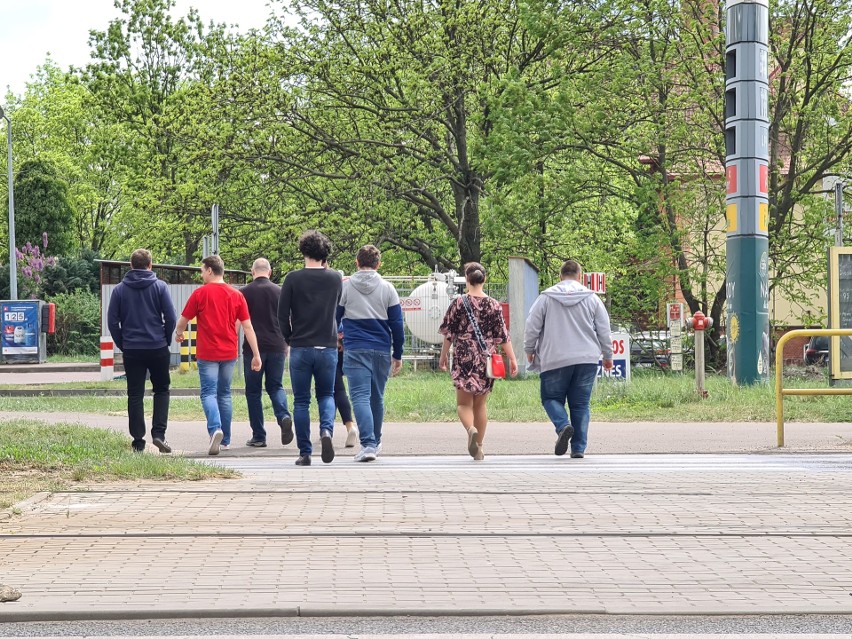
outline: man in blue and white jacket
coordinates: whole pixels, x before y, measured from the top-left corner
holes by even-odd
[[[401,368],[404,339],[403,321],[399,297],[393,285],[382,278],[377,271],[381,263],[380,249],[366,244],[359,250],[356,258],[357,272],[344,282],[337,314],[338,325],[343,333],[343,370],[349,382],[350,397],[360,433],[361,450],[355,455],[355,461],[366,462],[375,460],[380,449],[384,411],[384,392],[389,375],[398,373]]]

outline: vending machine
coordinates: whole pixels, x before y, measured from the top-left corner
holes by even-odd
[[[3,363],[44,363],[47,357],[46,334],[51,329],[53,305],[40,300],[5,300],[0,303],[2,307],[2,317],[0,317],[0,328],[2,328],[2,345],[0,349]]]

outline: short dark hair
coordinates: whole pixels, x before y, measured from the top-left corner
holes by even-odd
[[[470,262],[465,264],[464,271],[466,280],[469,284],[473,284],[475,285],[484,283],[486,278],[486,272],[484,267],[478,262]]]
[[[303,233],[299,239],[299,251],[304,256],[317,261],[322,261],[327,260],[332,250],[332,246],[329,238],[319,231],[314,230],[310,230]]]
[[[356,260],[359,267],[364,268],[377,269],[381,260],[381,254],[378,248],[373,245],[368,244],[360,248],[356,256]]]
[[[563,278],[569,277],[576,278],[582,272],[582,268],[580,264],[576,260],[569,259],[564,262],[560,270],[560,277]]]
[[[138,248],[132,254],[130,260],[132,269],[146,269],[152,265],[152,257],[149,250],[142,248]]]
[[[203,258],[202,264],[207,267],[217,276],[222,276],[224,273],[224,263],[221,257],[217,255],[213,255]]]

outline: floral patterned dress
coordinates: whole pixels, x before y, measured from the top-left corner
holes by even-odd
[[[456,388],[475,395],[483,395],[492,391],[495,380],[486,376],[486,358],[480,346],[468,316],[462,297],[457,297],[448,309],[438,331],[453,342],[454,350],[451,377]],[[494,352],[495,346],[509,341],[509,337],[505,324],[500,303],[489,296],[475,297],[464,295],[470,302],[471,309],[490,352]]]

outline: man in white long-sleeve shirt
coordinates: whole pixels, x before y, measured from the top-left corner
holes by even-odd
[[[603,368],[608,371],[612,369],[612,343],[608,313],[600,298],[582,284],[582,269],[579,263],[569,259],[560,269],[560,282],[541,293],[532,306],[525,326],[524,347],[530,365],[528,370],[540,372],[541,394],[542,405],[556,429],[555,454],[560,456],[566,453],[570,442],[572,458],[583,458],[586,449],[590,414],[590,399],[597,372],[598,361],[603,355]]]

